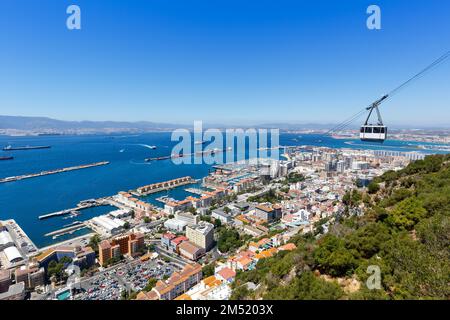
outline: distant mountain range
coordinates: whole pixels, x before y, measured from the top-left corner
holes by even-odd
[[[135,122],[103,121],[66,121],[43,117],[11,116],[4,116],[0,115],[0,129],[32,130],[59,130],[63,131],[68,130],[97,129],[135,129],[144,131],[149,130],[155,130],[172,129],[180,127],[180,125],[170,124],[166,124],[143,121]]]
[[[67,121],[54,119],[46,117],[10,116],[0,115],[0,129],[2,132],[9,131],[18,131],[40,133],[83,133],[106,132],[127,132],[131,131],[136,132],[166,131],[173,130],[177,128],[184,128],[191,129],[193,125],[161,123],[145,121],[132,122],[118,121]],[[220,129],[227,128],[276,128],[282,131],[307,130],[327,130],[335,126],[335,124],[326,124],[308,123],[304,124],[286,123],[266,123],[260,124],[238,125],[210,124],[203,124],[204,128],[216,128]],[[408,126],[395,126],[395,129],[419,129],[418,127]],[[347,129],[358,129],[357,123]],[[425,126],[420,129],[434,129]]]
[[[60,132],[85,130],[90,131],[119,130],[152,131],[172,130],[178,128],[192,128],[192,125],[173,124],[165,123],[160,123],[145,121],[134,122],[114,121],[67,121],[54,119],[46,117],[10,116],[0,115],[0,129],[7,130],[5,129],[27,131],[56,131]],[[204,124],[204,128],[246,128],[250,127],[265,128],[277,128],[281,130],[306,129],[326,129],[332,127],[332,124],[302,124],[270,123],[255,125],[236,125],[212,124]]]

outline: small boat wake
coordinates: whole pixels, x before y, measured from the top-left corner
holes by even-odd
[[[151,150],[156,149],[156,146],[153,146],[145,144],[138,144],[136,145],[142,146],[146,148],[151,149]]]
[[[123,149],[119,150],[119,153],[123,153],[125,150],[126,149]]]

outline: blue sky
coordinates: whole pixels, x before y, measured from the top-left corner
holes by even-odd
[[[274,0],[120,0],[38,0],[1,0],[0,5],[0,114],[15,115],[47,116],[67,120],[143,120],[163,122],[189,123],[196,119],[208,122],[244,124],[270,122],[324,123],[341,121],[392,89],[442,54],[450,49],[450,2],[440,0],[420,1],[410,0],[298,1]],[[384,104],[381,111],[387,124],[450,125],[450,61],[443,65]],[[82,30],[70,31],[66,28],[66,7],[71,4],[79,5],[82,12]],[[372,31],[366,28],[366,8],[371,4],[380,5],[382,12],[382,30]]]

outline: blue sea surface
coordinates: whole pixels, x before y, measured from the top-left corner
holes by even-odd
[[[87,231],[79,231],[71,235],[54,239],[44,236],[44,234],[58,229],[74,221],[82,221],[107,212],[114,208],[100,207],[83,210],[81,215],[72,219],[65,219],[58,217],[45,220],[37,220],[40,215],[74,207],[82,200],[113,195],[120,191],[126,191],[148,184],[188,175],[194,178],[199,179],[207,175],[212,166],[205,164],[191,164],[175,165],[170,159],[161,161],[145,162],[144,158],[170,155],[177,141],[170,141],[171,134],[166,132],[159,133],[108,135],[16,137],[0,136],[0,148],[10,144],[14,146],[34,145],[50,145],[51,149],[41,149],[21,151],[0,151],[0,155],[14,155],[14,160],[0,161],[0,178],[20,175],[102,161],[110,161],[108,165],[0,184],[0,220],[14,218],[37,246],[42,247],[82,234]],[[310,145],[337,148],[374,149],[408,151],[417,150],[416,146],[424,143],[397,141],[387,141],[382,145],[362,143],[358,140],[342,140],[318,135],[280,134],[280,145]],[[189,193],[183,190],[191,186],[183,186],[164,193],[176,199],[184,199]],[[156,199],[160,194],[148,196],[147,201],[162,206]],[[241,157],[249,154],[247,149],[244,155],[240,154]],[[150,146],[158,146],[152,150]]]

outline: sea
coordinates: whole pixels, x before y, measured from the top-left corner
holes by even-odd
[[[80,201],[114,195],[118,192],[134,189],[140,186],[185,176],[201,179],[207,175],[212,168],[209,164],[174,164],[171,159],[158,161],[144,162],[145,158],[171,155],[173,146],[179,141],[171,141],[171,133],[167,132],[138,134],[32,136],[14,137],[0,135],[0,146],[50,145],[51,149],[44,149],[13,151],[0,151],[0,156],[9,155],[15,156],[13,160],[0,161],[0,178],[21,175],[103,161],[110,161],[108,165],[50,175],[6,183],[0,183],[0,220],[14,219],[38,247],[43,247],[87,233],[89,230],[85,229],[54,239],[44,234],[60,229],[75,221],[87,220],[116,209],[112,207],[103,206],[82,210],[79,216],[73,218],[55,217],[40,221],[37,216],[70,208],[74,208]],[[358,140],[340,139],[314,134],[280,133],[280,145],[287,146],[299,145],[320,146],[334,148],[372,149],[383,150],[406,151],[420,151],[418,145],[434,145],[421,142],[388,140],[383,144],[363,143]],[[147,197],[143,200],[163,207],[155,198],[164,195],[180,200],[191,194],[184,190],[189,186],[184,186]],[[247,149],[244,156],[249,154]]]

